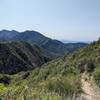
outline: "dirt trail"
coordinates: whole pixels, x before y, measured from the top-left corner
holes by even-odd
[[[81,95],[87,100],[100,100],[100,91],[93,81],[92,77],[90,80],[88,76],[88,75],[84,73],[82,76],[82,80],[81,78],[82,84],[82,88],[85,94]]]

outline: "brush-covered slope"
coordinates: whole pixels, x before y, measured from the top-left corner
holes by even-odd
[[[29,43],[23,42],[11,42],[7,43],[5,42],[1,42],[0,45],[0,73],[11,73],[9,74],[15,73],[21,71],[30,70],[35,68],[50,60],[51,59],[53,58],[51,56],[53,55],[49,55],[48,51],[47,54],[44,50],[43,52],[43,49],[36,45],[30,45]]]
[[[60,56],[70,52],[72,52],[76,50],[77,50],[77,48],[76,46],[77,44],[72,46],[72,43],[71,46],[68,45],[56,40],[51,39],[47,37],[46,37],[40,33],[35,31],[31,31],[19,32],[13,30],[13,31],[2,30],[1,32],[0,30],[0,41],[24,41],[34,44],[32,43],[37,44],[41,47],[47,50],[57,56]],[[79,46],[78,44],[78,49],[79,48],[83,47],[84,47],[87,45],[85,44],[81,46],[81,45],[80,43],[80,47]]]
[[[0,75],[1,85],[1,89],[0,94],[1,92],[1,98],[5,99],[10,98],[11,100],[16,99],[20,100],[24,99],[29,100],[65,100],[67,99],[72,100],[72,97],[75,100],[76,100],[77,97],[79,97],[81,92],[82,92],[81,87],[79,72],[79,71],[72,66],[67,66],[66,62],[63,58],[59,58],[59,59],[49,62],[45,64],[40,68],[37,68],[32,71],[28,72],[21,72],[17,74],[13,75]]]
[[[80,77],[82,72],[87,72],[94,76],[94,78],[99,85],[100,83],[100,44],[100,40],[99,40],[95,42],[94,42],[87,47],[78,51],[74,53],[55,60],[49,62],[41,66],[41,67],[29,72],[23,72],[13,75],[1,75],[1,97],[6,99],[8,97],[11,99],[17,99],[22,100],[20,99],[37,100],[47,100],[49,99],[54,100],[65,100],[67,99],[72,100],[76,100],[76,97],[79,97],[79,95],[82,91],[81,86],[82,88],[81,81],[81,77]],[[5,80],[9,80],[7,82],[8,85],[5,84]]]
[[[72,65],[79,69],[80,69],[81,72],[87,71],[88,72],[93,72],[94,71],[96,67],[100,66],[100,39],[97,41],[92,43],[85,48],[83,49],[81,49],[75,53],[72,54],[67,57],[66,60],[69,65],[71,64]]]

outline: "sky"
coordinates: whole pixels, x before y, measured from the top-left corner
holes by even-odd
[[[0,30],[4,29],[11,30],[23,31],[28,30],[34,30],[39,32],[45,35],[54,39],[63,40],[83,41],[90,41],[97,40],[100,36],[100,0],[0,0]]]

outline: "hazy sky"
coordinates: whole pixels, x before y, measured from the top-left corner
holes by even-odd
[[[97,39],[100,35],[100,0],[0,0],[0,30],[5,29],[22,31],[27,30],[35,30],[40,32],[47,36],[57,39],[64,40],[74,40],[81,41],[85,40],[88,41]]]

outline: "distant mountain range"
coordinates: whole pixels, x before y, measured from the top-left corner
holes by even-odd
[[[89,44],[93,41],[78,41],[66,40],[60,40],[61,42],[66,43],[85,43]]]
[[[79,44],[75,43],[71,43],[65,44],[57,40],[49,39],[51,38],[46,37],[40,33],[35,31],[31,31],[19,32],[14,30],[10,31],[6,30],[2,30],[1,32],[0,30],[0,41],[24,41],[32,44],[36,44],[43,48],[49,52],[55,55],[57,56],[55,57],[63,55],[67,53],[72,53],[70,52],[76,51],[76,50],[86,46],[88,44],[84,43],[77,43]]]
[[[80,42],[78,43],[65,43],[66,46],[68,51],[72,53],[73,52],[79,50],[81,48],[83,48],[88,45],[86,43],[82,43]]]

